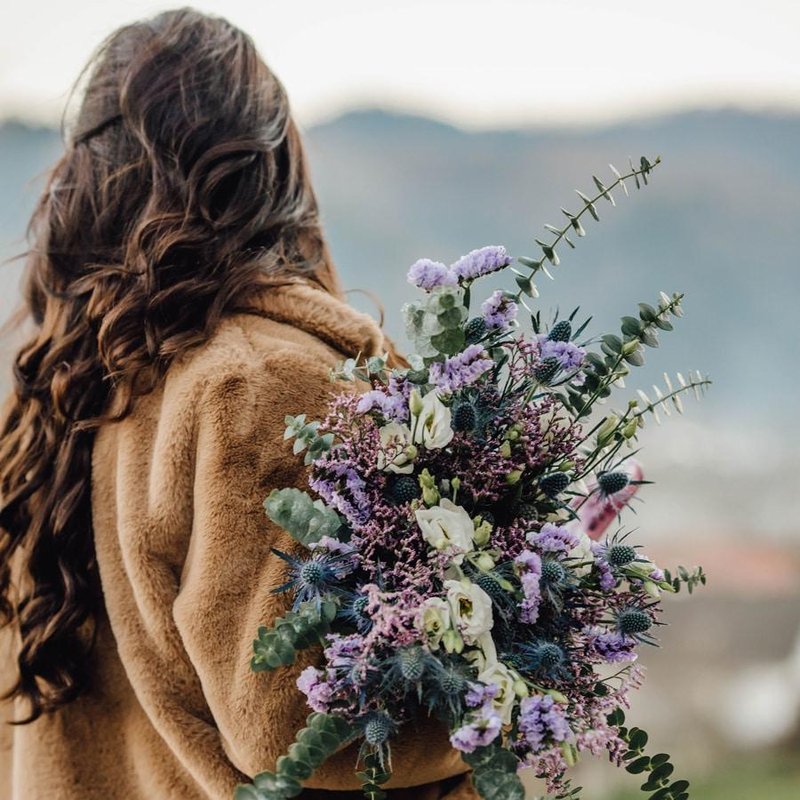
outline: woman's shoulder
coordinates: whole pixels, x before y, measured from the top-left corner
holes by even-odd
[[[252,378],[254,373],[259,375],[272,374],[285,381],[309,372],[327,374],[331,366],[344,358],[379,354],[384,346],[384,338],[379,326],[371,317],[354,309],[342,300],[305,282],[297,281],[266,288],[222,319],[215,332],[205,344],[186,355],[168,377],[204,383],[221,379],[229,380]]]
[[[284,416],[324,408],[333,386],[329,379],[331,368],[344,358],[381,353],[385,343],[380,327],[371,317],[354,309],[340,299],[307,284],[297,282],[270,288],[250,299],[233,312],[225,315],[209,339],[174,361],[157,390],[137,399],[131,414],[119,423],[101,427],[96,455],[124,445],[126,449],[170,444],[171,449],[196,437],[199,428],[210,425],[226,438],[266,431],[271,435],[282,426]]]

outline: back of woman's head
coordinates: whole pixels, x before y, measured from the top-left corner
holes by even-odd
[[[221,316],[280,274],[304,274],[330,291],[339,291],[321,230],[302,146],[281,84],[260,58],[250,38],[227,21],[184,8],[118,29],[103,43],[87,67],[81,105],[29,225],[24,306],[35,330],[14,361],[14,386],[0,430],[0,622],[13,622],[20,635],[19,681],[9,694],[28,700],[30,719],[69,702],[87,686],[98,595],[90,509],[91,446],[97,425],[129,414],[134,398],[153,389],[173,359],[208,338]]]

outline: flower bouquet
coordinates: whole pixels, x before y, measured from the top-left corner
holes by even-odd
[[[472,768],[475,788],[485,800],[522,800],[524,793],[517,771],[529,766],[558,797],[579,797],[567,774],[582,752],[607,753],[613,762],[647,778],[642,788],[655,800],[687,799],[687,781],[673,779],[669,755],[645,756],[646,732],[623,725],[629,693],[641,684],[636,649],[655,642],[661,595],[706,582],[701,568],[671,574],[652,563],[623,528],[610,528],[645,481],[632,449],[647,416],[680,409],[684,392],[700,393],[710,381],[694,373],[627,402],[618,410],[596,410],[608,396],[681,313],[681,294],[661,295],[656,305],[640,304],[637,315],[623,317],[620,332],[587,339],[577,313],[545,323],[529,299],[537,296],[534,277],[559,263],[557,248],[584,234],[582,220],[629,183],[644,186],[657,163],[644,159],[607,186],[597,178],[594,198],[578,192],[582,206],[560,228],[550,225],[539,258],[512,259],[503,247],[491,246],[470,252],[450,266],[423,258],[412,266],[408,278],[425,294],[403,309],[414,351],[403,368],[391,368],[386,357],[348,360],[335,371],[335,379],[367,382],[366,392],[352,386],[335,397],[323,421],[288,416],[286,435],[309,467],[309,493],[293,488],[274,490],[265,502],[267,515],[308,549],[302,558],[275,551],[287,563],[287,581],[274,591],[292,593],[293,609],[269,628],[259,629],[251,668],[270,671],[292,663],[298,650],[322,644],[323,662],[304,670],[297,682],[313,712],[276,768],[237,788],[236,800],[280,800],[298,795],[302,783],[328,756],[352,740],[361,740],[358,771],[366,797],[378,800],[391,773],[391,742],[412,715],[431,715],[447,723],[452,744]],[[475,281],[504,269],[515,274],[515,292],[496,290],[471,313]],[[530,328],[519,321],[524,308]]]

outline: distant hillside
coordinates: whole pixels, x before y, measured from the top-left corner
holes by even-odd
[[[533,238],[545,222],[558,223],[560,205],[575,207],[573,188],[590,189],[592,173],[608,175],[607,162],[623,167],[629,154],[664,158],[649,188],[628,199],[619,194],[617,209],[601,206],[602,223],[588,223],[588,236],[574,252],[565,253],[554,284],[544,279],[540,304],[546,309],[580,304],[595,315],[594,331],[611,328],[640,301],[654,299],[659,289],[685,291],[686,316],[675,336],[664,336],[662,352],[649,354],[659,368],[641,374],[652,379],[663,369],[703,368],[717,380],[703,415],[718,413],[737,421],[790,422],[800,384],[793,362],[798,339],[795,320],[800,287],[797,256],[800,251],[800,118],[724,112],[693,113],[588,130],[547,130],[467,132],[425,118],[368,110],[348,114],[306,131],[313,173],[333,251],[348,286],[375,293],[384,301],[389,331],[401,337],[399,302],[413,295],[404,282],[407,266],[421,255],[449,261],[475,246],[501,242],[517,255],[536,253]],[[25,190],[25,184],[57,156],[60,146],[57,132],[10,122],[0,127],[0,255],[15,252],[39,184]],[[14,271],[7,269],[2,291],[4,310],[13,296]],[[354,302],[369,309],[370,301],[354,296]]]

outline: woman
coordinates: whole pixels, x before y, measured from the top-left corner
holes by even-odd
[[[0,796],[5,800],[124,798],[128,800],[230,798],[236,784],[275,764],[308,713],[293,682],[307,662],[265,676],[252,673],[248,666],[255,629],[286,610],[286,597],[270,592],[283,581],[282,564],[269,550],[295,546],[265,518],[261,503],[272,487],[303,483],[303,472],[282,439],[284,415],[302,410],[321,413],[329,393],[328,368],[345,356],[383,352],[386,344],[375,322],[345,305],[324,238],[300,140],[282,86],[259,58],[249,37],[225,21],[183,8],[116,31],[94,57],[75,126],[32,219],[24,303],[34,331],[14,361],[14,385],[0,432],[0,598],[5,626],[0,673],[9,697],[0,743]],[[427,723],[407,733],[395,749],[394,776],[395,798],[473,797],[465,769],[442,729]],[[354,750],[349,747],[309,780],[305,798],[355,798]]]

